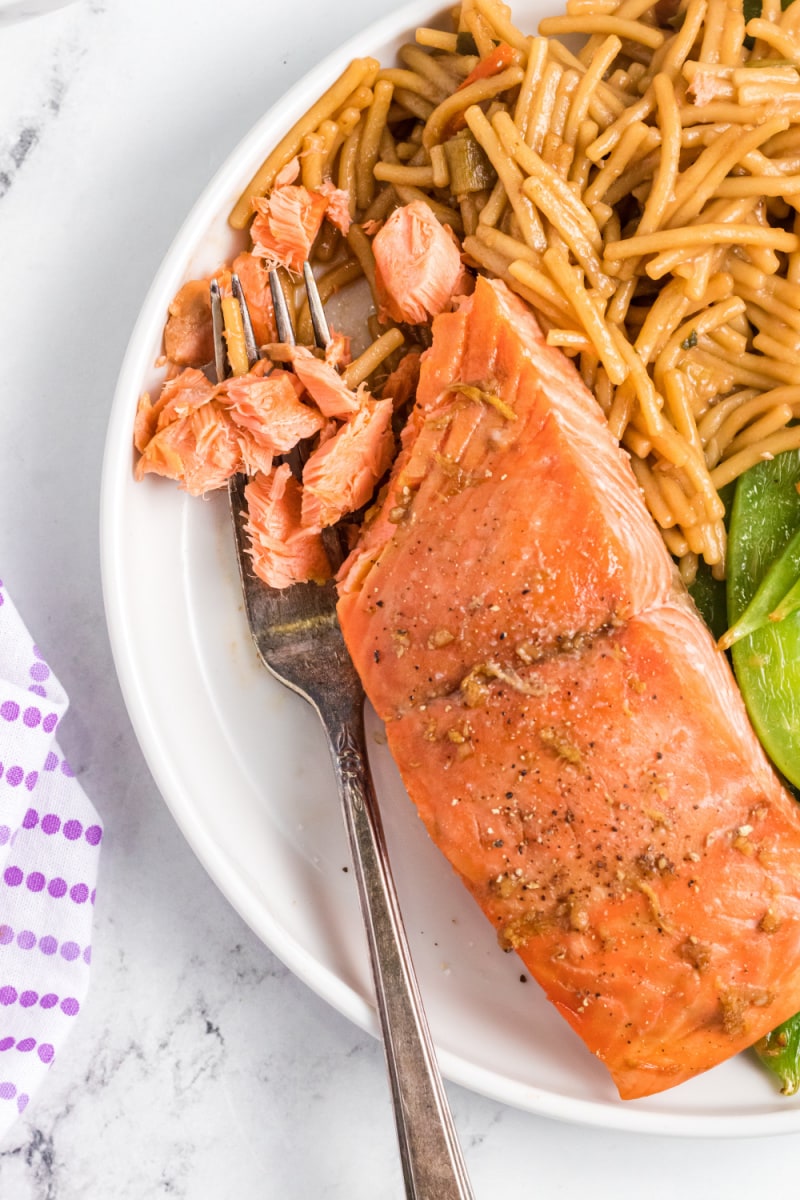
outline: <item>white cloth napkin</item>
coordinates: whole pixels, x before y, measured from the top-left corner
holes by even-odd
[[[0,1137],[4,1136],[40,1085],[74,1025],[87,994],[91,956],[91,933],[99,850],[103,832],[98,817],[54,739],[58,725],[67,710],[69,700],[28,633],[7,592],[0,581]]]

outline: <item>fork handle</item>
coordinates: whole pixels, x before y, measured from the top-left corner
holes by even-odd
[[[342,802],[368,942],[401,1155],[406,1195],[411,1200],[473,1200],[473,1194],[453,1123],[415,975],[390,868],[380,815],[367,759],[362,708],[360,704],[351,712],[321,713],[329,741]]]

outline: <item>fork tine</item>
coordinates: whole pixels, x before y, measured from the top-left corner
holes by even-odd
[[[253,328],[252,321],[245,295],[238,276],[235,272],[231,278],[232,292],[239,304],[242,317],[245,345],[249,366],[252,367],[260,357]]]
[[[303,270],[310,315],[316,344],[321,349],[326,349],[332,340],[317,285],[310,263],[306,261],[303,265]]]
[[[218,281],[214,278],[210,285],[210,289],[214,351],[214,364],[218,383],[222,382],[227,376],[228,366],[224,340],[224,326],[221,303],[221,294]]]
[[[272,268],[269,271],[269,280],[271,296],[275,317],[279,342],[295,346],[296,342],[295,335],[284,294],[281,286],[279,277],[276,269]]]

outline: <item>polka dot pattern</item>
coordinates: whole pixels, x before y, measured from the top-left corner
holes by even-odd
[[[44,732],[49,733],[54,731],[58,723],[58,714],[52,711],[43,716],[39,707],[30,706],[22,710],[18,702],[11,699],[0,701],[0,718],[9,723],[17,721],[22,716],[23,724],[30,728],[35,728],[41,723]]]
[[[33,989],[26,989],[19,993],[12,985],[5,985],[0,990],[0,1005],[8,1007],[18,1002],[22,1008],[32,1008],[38,1006],[45,1010],[51,1010],[57,1006],[64,1015],[71,1016],[77,1015],[80,1010],[80,1003],[77,998],[70,996],[60,997],[54,993],[48,992],[41,995]],[[0,1052],[11,1048],[15,1043],[13,1037],[7,1036],[0,1039]]]
[[[30,830],[39,826],[42,832],[50,836],[60,833],[69,841],[78,841],[82,836],[89,845],[94,846],[98,845],[102,839],[102,829],[98,824],[94,824],[84,827],[80,821],[74,818],[63,821],[56,813],[47,813],[40,817],[39,811],[31,807],[26,812],[22,822],[22,828]]]
[[[82,882],[69,886],[62,877],[53,877],[49,882],[41,871],[31,871],[26,876],[18,865],[12,865],[5,868],[2,878],[4,883],[9,887],[14,888],[21,886],[23,882],[29,891],[35,893],[43,891],[46,887],[49,894],[54,898],[59,899],[68,893],[72,902],[76,904],[83,904],[90,899],[94,904],[94,891],[90,892],[88,885]]]
[[[24,1053],[32,1052],[37,1046],[37,1039],[33,1037],[27,1037],[17,1041],[12,1037],[0,1039],[0,1053],[15,1047],[17,1051]],[[49,1042],[40,1042],[38,1046],[37,1054],[43,1063],[48,1064],[53,1060],[55,1053],[54,1047]],[[0,1089],[4,1085],[0,1084]]]
[[[90,941],[97,851],[103,839],[102,825],[56,740],[68,700],[39,647],[30,638],[0,580],[0,1015],[0,1085],[0,1118],[0,1139],[27,1105],[34,1090],[60,1051],[60,1039],[80,1014],[92,957]]]
[[[91,946],[88,945],[82,949],[78,943],[70,939],[60,942],[56,937],[50,934],[39,936],[32,931],[27,929],[16,931],[8,924],[0,924],[0,948],[13,945],[22,950],[29,951],[38,948],[39,952],[49,957],[57,954],[67,962],[76,962],[79,958],[88,966],[91,962]],[[4,989],[0,988],[0,1006],[4,1003],[2,998]]]

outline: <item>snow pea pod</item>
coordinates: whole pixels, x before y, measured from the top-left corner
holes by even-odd
[[[800,528],[790,538],[785,548],[770,565],[751,600],[738,619],[719,639],[718,644],[721,649],[728,649],[740,639],[773,622],[783,620],[800,606]]]
[[[773,562],[781,556],[800,527],[800,452],[791,450],[753,467],[740,478],[736,490],[730,521],[727,595],[729,624],[734,625],[749,606]],[[767,622],[735,643],[732,648],[733,667],[752,723],[771,761],[795,785],[800,784],[800,611],[794,611],[779,622]],[[798,577],[789,578],[766,612],[772,611]]]
[[[796,1014],[757,1042],[754,1047],[762,1063],[781,1080],[781,1092],[786,1095],[794,1095],[800,1087],[800,1014]]]
[[[800,578],[799,576],[779,603],[769,615],[769,620],[774,621],[779,621],[783,620],[793,612],[800,608]]]
[[[740,478],[736,488],[729,530],[727,576],[728,620],[733,627],[749,612],[759,591],[764,588],[773,563],[790,558],[788,551],[800,528],[800,452],[790,451],[757,465]],[[766,603],[767,621],[732,645],[732,655],[736,676],[752,721],[768,755],[789,780],[796,784],[800,779],[800,612],[794,611],[777,624],[768,620],[771,602]],[[754,1047],[762,1064],[779,1077],[784,1094],[793,1095],[800,1086],[800,1012],[761,1039]],[[782,586],[786,576],[782,577],[776,590]]]

